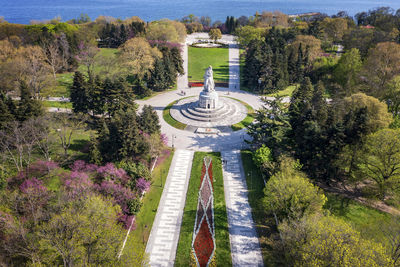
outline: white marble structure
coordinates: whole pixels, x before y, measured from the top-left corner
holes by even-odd
[[[212,66],[209,66],[206,71],[204,77],[204,90],[200,93],[199,100],[199,107],[204,109],[208,109],[212,110],[217,108],[218,106],[218,95],[216,91],[215,90],[215,84],[213,78],[213,73]]]

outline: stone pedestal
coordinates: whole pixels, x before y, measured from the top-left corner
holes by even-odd
[[[208,92],[210,91],[202,91],[199,96],[199,106],[200,108],[209,109],[214,109],[218,107],[218,95],[216,91]]]

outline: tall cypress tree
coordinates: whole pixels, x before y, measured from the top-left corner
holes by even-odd
[[[83,76],[81,72],[77,71],[74,75],[73,83],[70,89],[70,97],[73,107],[74,112],[78,112],[87,113],[89,101],[87,92],[86,83]]]
[[[296,71],[296,82],[301,82],[304,76],[303,63],[303,55],[302,44],[300,43],[298,50],[298,55],[296,63],[296,68],[295,73]]]
[[[163,60],[158,58],[155,62],[154,67],[150,72],[150,77],[148,80],[148,85],[151,90],[160,92],[161,91],[165,90],[168,86],[166,82],[166,78],[165,67]]]
[[[140,129],[149,134],[158,133],[160,132],[160,128],[159,119],[157,114],[154,110],[152,106],[146,104],[143,108],[139,118]]]
[[[5,128],[6,124],[15,120],[15,119],[12,113],[11,113],[7,104],[7,99],[4,93],[1,92],[0,95],[0,130]]]
[[[17,113],[17,119],[20,121],[24,121],[32,117],[36,117],[42,115],[43,111],[41,102],[35,99],[33,99],[31,92],[27,85],[23,80],[20,84],[20,100],[18,104]]]
[[[90,78],[86,86],[87,90],[88,98],[88,108],[92,113],[94,115],[104,114],[105,112],[105,100],[103,99],[102,84],[101,80],[99,76],[96,76],[94,79]]]

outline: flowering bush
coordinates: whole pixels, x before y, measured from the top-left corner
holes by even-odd
[[[16,188],[18,187],[26,180],[33,177],[42,177],[48,175],[51,171],[59,168],[58,164],[56,162],[50,161],[37,161],[30,165],[28,171],[21,171],[17,173],[18,174],[8,179],[7,183],[10,188]]]
[[[166,146],[168,145],[168,138],[166,134],[162,133],[161,135],[160,133],[160,138],[162,143]]]
[[[136,183],[136,187],[140,194],[141,193],[146,192],[150,187],[150,182],[145,180],[144,178],[139,178]]]
[[[132,229],[133,231],[136,227],[135,222],[135,216],[123,214],[121,214],[123,213],[119,214],[118,221],[126,228],[124,229],[129,229],[129,228],[132,222],[133,223],[131,231]]]
[[[101,180],[111,180],[119,182],[124,185],[128,184],[129,178],[125,170],[121,168],[116,168],[113,163],[108,163],[104,166],[102,166],[97,169],[97,173]]]
[[[130,209],[128,206],[129,202],[136,198],[135,194],[129,189],[122,186],[122,185],[114,183],[114,181],[104,181],[99,185],[95,185],[95,189],[103,195],[108,197],[112,197],[114,203],[119,205],[121,208],[124,214],[131,214]]]
[[[33,193],[34,194],[41,194],[47,191],[47,189],[44,185],[43,187],[43,182],[35,178],[31,178],[31,179],[26,180],[21,184],[20,188],[21,192],[26,193],[24,194],[29,194]]]
[[[87,164],[85,161],[81,160],[76,160],[70,167],[73,172],[75,171],[82,172],[95,172],[99,168],[97,165],[93,164]]]
[[[85,196],[90,192],[92,191],[93,187],[93,183],[87,174],[82,172],[74,171],[73,171],[65,181],[64,183],[67,194],[70,198],[79,198]]]

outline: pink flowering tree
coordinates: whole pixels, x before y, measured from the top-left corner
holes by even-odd
[[[93,189],[93,183],[89,177],[86,173],[77,171],[74,171],[70,173],[70,174],[65,180],[64,182],[66,194],[69,198],[74,199],[76,199],[84,197],[88,195]]]
[[[113,181],[117,183],[119,183],[125,186],[129,183],[130,178],[127,174],[125,170],[121,168],[116,168],[114,164],[112,163],[108,163],[104,166],[102,166],[97,169],[97,179],[100,181]]]
[[[43,206],[47,203],[49,195],[47,188],[43,184],[43,182],[35,178],[30,179],[26,180],[21,184],[20,189],[22,197],[21,201],[22,207],[23,212],[32,218],[36,226],[42,213]]]
[[[139,178],[136,183],[136,187],[139,193],[141,194],[145,192],[147,192],[150,187],[150,181],[148,181],[143,178]]]

